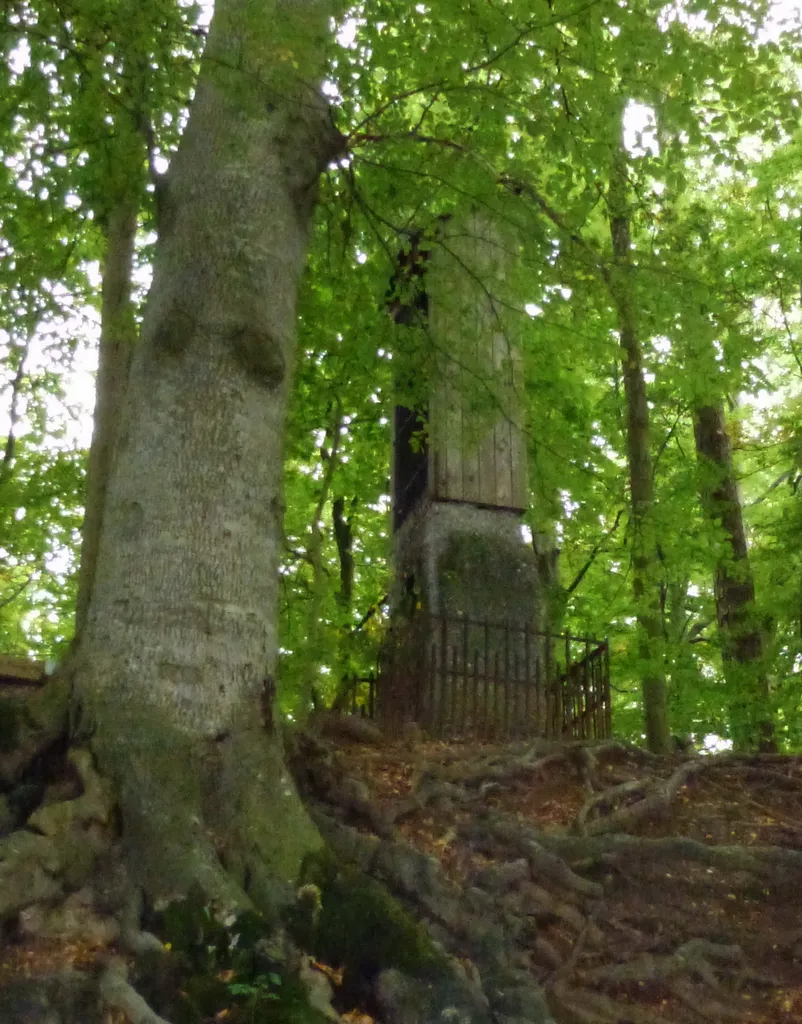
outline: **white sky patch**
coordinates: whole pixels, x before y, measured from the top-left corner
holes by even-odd
[[[654,111],[651,107],[631,100],[627,105],[624,115],[624,145],[631,156],[659,155],[659,145],[657,139],[657,126]]]
[[[713,754],[731,750],[734,746],[732,741],[721,737],[716,734],[706,734],[703,739],[703,753]]]
[[[656,336],[651,339],[652,349],[661,355],[669,355],[672,350],[672,344],[670,339],[665,336]]]
[[[21,75],[30,66],[31,60],[31,56],[30,47],[27,39],[23,38],[20,42],[10,53],[8,59],[8,66],[11,72],[17,76]]]
[[[204,28],[208,28],[214,12],[214,0],[198,0],[197,4],[200,14],[198,21],[198,25]]]
[[[580,507],[580,503],[572,500],[570,492],[566,490],[559,490],[559,496],[566,518],[570,519],[573,515]]]
[[[336,40],[339,45],[344,48],[350,49],[356,47],[356,38],[359,21],[356,17],[348,17],[342,24],[337,31],[336,36]]]

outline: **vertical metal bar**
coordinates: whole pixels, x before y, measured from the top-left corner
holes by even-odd
[[[441,619],[440,653],[440,684],[436,699],[437,703],[438,737],[442,738],[445,727],[445,703],[447,690],[448,670],[448,622],[447,615],[444,613]]]
[[[501,652],[497,646],[493,654],[493,739],[497,738],[499,731],[499,678],[501,675]]]
[[[414,661],[416,673],[415,694],[415,700],[413,710],[413,721],[421,726],[424,714],[426,681],[427,677],[427,633],[424,621],[419,623],[415,643],[415,657]]]
[[[524,714],[525,727],[524,731],[527,736],[531,733],[531,722],[530,718],[531,698],[531,693],[533,682],[531,671],[531,632],[529,624],[527,623],[524,630]]]
[[[451,698],[450,732],[453,739],[457,732],[457,702],[459,671],[459,651],[458,644],[455,642],[452,649]]]
[[[520,667],[521,658],[517,643],[513,648],[513,678],[512,682],[513,698],[513,717],[512,726],[514,734],[520,736],[523,732],[522,725],[525,729],[526,717],[522,721]]]
[[[603,696],[601,652],[599,645],[597,645],[594,654],[594,679],[596,706],[595,723],[595,735],[598,740],[604,738],[604,703]]]
[[[480,721],[479,714],[479,649],[475,648],[473,654],[473,683],[471,729],[471,733],[475,738],[479,739],[479,725]]]
[[[427,681],[427,658],[428,616],[422,616],[417,622],[410,655],[410,663],[414,668],[415,679],[414,684],[412,712],[412,721],[420,723],[424,712],[425,696]]]
[[[427,684],[427,706],[425,712],[427,724],[427,730],[431,736],[435,734],[436,685],[437,663],[437,646],[436,639],[432,638],[430,649],[430,657],[428,669]]]
[[[461,722],[460,730],[463,736],[466,734],[468,694],[469,692],[468,682],[469,678],[469,659],[468,655],[469,649],[468,645],[469,639],[468,635],[469,631],[469,626],[467,620],[463,625],[463,658],[462,671],[461,702],[460,716]]]
[[[484,738],[487,739],[490,729],[491,718],[490,713],[491,683],[490,656],[490,641],[489,626],[486,622],[484,625],[484,634],[485,656],[484,660],[485,666],[484,695],[484,711],[483,734]]]
[[[583,738],[591,738],[594,734],[595,730],[591,729],[591,719],[593,712],[593,694],[590,659],[591,655],[591,648],[590,641],[586,639],[585,646],[585,651],[583,675],[583,685],[585,693],[584,700],[585,708],[584,713]]]
[[[503,728],[505,738],[509,736],[510,724],[510,630],[508,621],[505,625],[504,660],[504,682],[503,691],[504,707]]]
[[[604,682],[604,671],[603,648],[600,646],[597,650],[597,678],[599,709],[599,721],[598,732],[599,738],[605,738],[606,734],[606,708]]]
[[[546,633],[545,640],[544,664],[546,705],[545,713],[546,717],[546,735],[552,738],[556,738],[560,735],[555,728],[556,698],[553,690],[552,639],[550,635]]]

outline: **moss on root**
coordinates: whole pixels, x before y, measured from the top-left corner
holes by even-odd
[[[411,976],[428,980],[452,974],[448,958],[435,945],[422,926],[409,915],[381,884],[351,865],[340,862],[331,852],[325,851],[307,856],[301,875],[302,884],[315,886],[319,892],[319,905],[311,908],[308,902],[301,902],[292,909],[288,927],[299,942],[325,962],[343,967],[347,974],[369,978],[382,970],[393,968]]]

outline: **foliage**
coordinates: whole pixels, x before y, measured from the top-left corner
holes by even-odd
[[[324,176],[298,319],[298,355],[287,440],[285,548],[281,579],[281,706],[294,717],[306,714],[312,692],[330,701],[346,679],[373,672],[391,588],[392,535],[389,514],[392,409],[402,388],[408,405],[425,402],[425,374],[407,372],[430,355],[425,323],[412,331],[394,326],[387,311],[398,254],[445,216],[480,207],[505,228],[514,256],[497,303],[501,328],[521,344],[525,365],[531,527],[559,546],[559,599],[567,629],[612,638],[616,730],[640,736],[639,679],[626,466],[626,416],[615,314],[604,272],[610,261],[607,191],[613,156],[626,141],[634,276],[649,392],[665,656],[675,730],[728,737],[730,730],[712,581],[727,540],[701,508],[691,413],[701,400],[725,403],[742,493],[760,621],[765,623],[779,739],[796,748],[802,740],[802,565],[800,561],[800,280],[802,276],[798,94],[800,25],[761,0],[664,3],[556,0],[498,5],[421,4],[406,18],[390,0],[368,0],[345,13],[331,46],[326,91],[349,153]],[[48,0],[14,0],[0,13],[0,46],[5,57],[0,106],[0,334],[7,443],[0,484],[0,647],[57,656],[69,639],[86,439],[68,431],[71,383],[95,340],[105,213],[126,163],[141,197],[138,285],[147,284],[161,171],[182,127],[205,31],[200,6],[175,0],[118,3],[78,0],[68,10]],[[353,582],[346,586],[333,517],[336,501],[350,527]]]
[[[169,1007],[170,1019],[183,1024],[196,1024],[222,1015],[236,1024],[244,1024],[267,1019],[278,1024],[319,1024],[325,1019],[310,1006],[303,985],[292,970],[288,970],[280,940],[268,922],[253,911],[242,912],[231,924],[223,924],[198,890],[184,900],[171,902],[162,912],[158,927],[168,948],[169,972],[164,962],[143,963],[142,970],[153,975],[170,975],[169,993],[177,1002]]]

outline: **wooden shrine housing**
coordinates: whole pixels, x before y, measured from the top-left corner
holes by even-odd
[[[425,296],[419,319],[400,321],[425,333],[424,346],[433,351],[428,363],[429,383],[423,413],[402,405],[396,406],[394,420],[393,493],[394,527],[397,531],[419,501],[463,502],[483,507],[523,511],[528,507],[525,448],[522,430],[522,365],[519,350],[478,282],[486,282],[488,290],[503,277],[503,263],[510,257],[499,236],[488,229],[487,221],[475,214],[459,232],[447,221],[439,240],[443,245],[426,251]],[[475,272],[461,273],[466,266]]]

